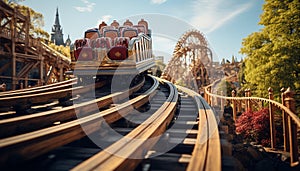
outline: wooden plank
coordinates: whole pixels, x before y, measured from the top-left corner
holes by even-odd
[[[91,85],[87,86],[80,86],[72,88],[62,89],[57,90],[48,92],[43,92],[36,94],[32,94],[17,96],[8,97],[4,97],[0,98],[0,106],[3,107],[8,107],[16,105],[36,104],[49,102],[51,100],[58,99],[70,96],[73,94],[80,94],[85,93],[89,91],[93,90],[95,85]],[[105,83],[103,82],[96,84],[97,86],[101,86]]]
[[[115,121],[121,117],[115,116],[118,115],[120,110],[125,111],[128,113],[130,112],[129,108],[132,109],[132,106],[138,107],[144,104],[139,103],[144,99],[148,99],[155,91],[159,84],[155,83],[145,94],[126,102],[119,106],[97,113],[67,123],[44,129],[17,136],[6,138],[0,140],[0,154],[1,152],[0,161],[1,164],[14,164],[30,159],[47,152],[53,149],[78,139],[99,129],[102,122],[110,123]],[[15,158],[16,155],[19,158]],[[84,128],[82,127],[84,124]]]
[[[192,157],[191,161],[188,166],[187,171],[200,170],[221,170],[221,148],[218,127],[214,114],[212,110],[209,106],[199,94],[193,91],[183,87],[178,86],[176,87],[185,92],[191,96],[194,97],[198,107],[199,113],[199,126],[198,128],[199,132],[197,138],[196,144],[194,148]]]
[[[13,90],[15,91],[11,90],[11,91],[0,92],[0,97],[1,97],[12,94],[15,95],[13,94],[17,94],[21,92],[31,91],[39,89],[49,88],[49,87],[62,85],[65,84],[69,84],[69,83],[77,81],[77,78],[69,80],[68,80],[61,82],[59,82],[55,83],[42,86],[40,86],[28,88],[23,89],[19,90]]]
[[[144,84],[143,80],[142,82],[129,90],[123,91],[121,94],[120,92],[108,95],[104,97],[90,101],[78,104],[63,108],[60,110],[49,111],[43,112],[33,115],[22,116],[14,118],[4,120],[0,120],[0,130],[7,130],[1,132],[0,137],[5,137],[13,135],[23,133],[40,129],[46,126],[53,125],[53,123],[58,121],[64,123],[62,122],[74,119],[78,117],[76,113],[80,113],[80,117],[84,117],[87,114],[94,111],[96,109],[101,108],[110,104],[114,101],[122,100],[130,95],[134,92],[138,90]],[[94,106],[97,105],[97,108]]]
[[[176,89],[170,84],[168,84],[171,90],[169,97],[159,110],[157,111],[144,122],[132,131],[115,143],[86,161],[77,166],[72,170],[131,170],[135,168],[144,156],[146,151],[150,150],[150,149],[159,139],[157,136],[161,135],[166,129],[168,125],[173,117],[173,112],[175,111],[176,103],[178,99],[178,93]]]

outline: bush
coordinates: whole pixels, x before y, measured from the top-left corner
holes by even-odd
[[[264,108],[260,110],[255,112],[251,111],[244,112],[237,120],[236,123],[236,132],[237,134],[241,134],[247,141],[252,141],[257,142],[263,145],[264,146],[266,146],[270,144],[270,131],[269,116],[269,112],[268,108]]]

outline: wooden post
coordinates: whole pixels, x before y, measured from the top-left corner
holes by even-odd
[[[222,98],[220,98],[221,110],[223,114],[224,111],[224,99]],[[223,96],[223,91],[220,92],[221,96]]]
[[[20,85],[20,89],[23,89],[24,87],[23,81],[21,81]]]
[[[236,121],[237,110],[236,109],[236,100],[232,100],[233,108],[233,120]],[[236,91],[234,90],[232,90],[232,97],[236,97]]]
[[[248,111],[248,100],[245,100],[245,111]],[[248,89],[245,89],[245,97],[249,96],[248,95]]]
[[[297,126],[294,122],[291,117],[288,117],[289,138],[290,148],[290,158],[291,162],[290,164],[291,166],[295,166],[299,164],[298,153],[297,135]],[[294,92],[289,88],[284,92],[285,98],[286,99],[284,99],[286,107],[290,109],[294,114],[295,112],[295,99],[293,98],[294,94]]]
[[[28,8],[27,11],[26,20],[24,24],[25,24],[25,49],[24,47],[25,51],[25,54],[28,54],[29,40],[29,36],[30,36],[29,32],[30,26],[30,12]]]
[[[288,125],[288,117],[284,110],[282,110],[282,116],[283,128],[283,132],[284,150],[285,152],[289,151],[289,134],[288,130],[289,132]],[[285,97],[284,93],[285,89],[283,88],[279,91],[281,91],[281,101],[284,106],[285,104],[285,99],[284,101]]]
[[[25,88],[28,88],[28,73],[27,73],[24,80],[25,84]]]
[[[38,56],[39,57],[40,63],[39,69],[40,79],[41,84],[44,85],[45,84],[45,80],[43,79],[45,78],[44,75],[45,74],[47,73],[44,73],[44,58],[41,54],[40,52]]]
[[[211,97],[208,93],[208,104],[211,105]],[[211,93],[211,87],[209,87],[208,90],[209,93]]]
[[[207,94],[204,88],[204,98],[206,101],[207,102],[208,101],[207,96]]]
[[[243,113],[242,112],[242,101],[236,101],[237,108],[237,112]]]
[[[13,16],[11,20],[10,27],[11,25],[11,44],[12,60],[12,90],[15,90],[16,88],[17,83],[16,72],[16,54],[15,50],[16,38],[16,27],[15,25],[17,21],[16,16],[16,8],[14,8],[14,11]]]
[[[247,107],[248,105],[248,110],[251,111],[252,111],[252,106],[251,101],[252,100],[248,99],[248,103]],[[249,88],[248,90],[247,97],[251,97],[251,89]]]
[[[42,84],[40,80],[37,80],[37,84],[34,86],[41,86]]]
[[[63,65],[61,62],[59,65],[59,80],[60,82],[64,80],[63,73]]]
[[[269,104],[269,111],[270,125],[270,129],[271,143],[271,147],[273,150],[276,146],[276,133],[274,121],[273,106],[270,102]],[[268,89],[269,95],[269,99],[272,100],[274,99],[273,94],[273,90],[270,86]]]

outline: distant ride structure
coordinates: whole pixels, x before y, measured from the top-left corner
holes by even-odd
[[[174,49],[173,56],[172,58],[164,70],[161,77],[174,83],[185,86],[194,90],[198,92],[203,92],[203,87],[210,84],[210,79],[209,77],[210,73],[210,69],[212,65],[213,57],[212,50],[209,48],[208,43],[204,35],[200,31],[196,30],[190,30],[183,34],[181,38],[178,41]]]
[[[103,77],[115,75],[130,75],[143,73],[155,65],[154,58],[152,51],[152,44],[151,31],[148,27],[148,22],[142,19],[135,25],[127,19],[121,26],[115,19],[109,26],[104,22],[100,23],[98,28],[87,29],[84,33],[84,38],[75,40],[74,49],[72,56],[71,69],[71,73],[81,78],[85,78],[93,76],[99,77]]]

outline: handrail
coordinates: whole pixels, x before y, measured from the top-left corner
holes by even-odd
[[[222,99],[232,100],[233,104],[233,119],[235,122],[236,114],[236,101],[241,101],[246,100],[246,108],[251,111],[251,101],[255,100],[256,101],[260,101],[269,103],[270,128],[270,132],[271,148],[274,149],[276,148],[276,133],[274,119],[273,106],[277,107],[278,109],[282,111],[283,136],[283,143],[284,151],[287,152],[289,151],[290,157],[290,164],[292,167],[300,164],[298,156],[299,154],[297,138],[297,130],[300,126],[300,121],[299,117],[295,113],[295,102],[292,96],[292,93],[289,87],[282,95],[282,103],[285,103],[285,105],[280,103],[273,100],[273,96],[272,89],[269,89],[269,99],[258,97],[249,97],[250,95],[249,91],[246,91],[246,95],[247,97],[229,97],[211,93],[211,87],[221,80],[221,78],[205,88],[205,97],[209,104],[211,101],[211,97]],[[224,106],[221,100],[221,108]],[[235,94],[233,90],[233,96],[235,96]]]
[[[132,51],[132,55],[134,56],[136,62],[142,61],[146,59],[150,59],[152,57],[152,53],[147,53],[148,50],[152,51],[152,46],[151,42],[152,38],[148,36],[143,33],[139,33],[137,37],[132,38],[129,43],[128,49]],[[144,49],[139,49],[137,52],[136,46],[138,46]],[[144,42],[141,46],[140,43],[144,41]],[[145,41],[149,42],[150,43],[145,43]],[[146,47],[147,44],[150,47]]]
[[[257,100],[265,102],[268,102],[279,108],[280,108],[290,116],[297,125],[299,128],[300,126],[300,121],[299,117],[288,108],[282,104],[273,100],[268,99],[259,97],[230,97],[214,94],[209,92],[207,89],[212,86],[215,82],[205,87],[205,93],[209,95],[210,96],[222,99],[231,100]]]

